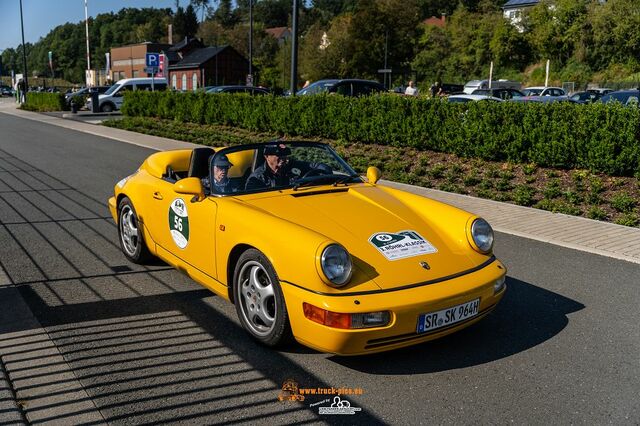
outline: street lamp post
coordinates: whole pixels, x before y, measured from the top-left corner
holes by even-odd
[[[292,39],[291,70],[290,91],[292,96],[295,96],[296,91],[297,87],[297,56],[298,52],[297,35],[298,4],[298,0],[293,0],[292,23]]]
[[[26,48],[24,38],[23,10],[22,5],[22,0],[20,0],[20,5],[21,27],[22,37],[23,59],[23,65],[24,73],[23,77],[24,85],[24,90],[23,97],[25,104],[27,100],[28,80],[27,76],[28,74],[26,56]]]
[[[249,0],[249,19],[250,23],[249,28],[249,74],[251,81],[251,83],[253,83],[252,62],[252,50],[253,40],[252,42],[253,36],[253,17],[252,6],[253,0]]]
[[[89,37],[88,16],[88,9],[87,0],[84,0],[85,12],[85,21],[86,43],[86,49],[87,67],[87,71],[91,71],[90,60],[90,48]],[[87,81],[86,80],[87,86],[90,86],[89,82]],[[86,77],[90,76],[88,72]]]

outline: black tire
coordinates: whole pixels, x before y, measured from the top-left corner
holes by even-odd
[[[121,249],[124,255],[132,262],[139,264],[143,264],[149,261],[152,257],[144,239],[142,230],[140,228],[137,214],[135,209],[129,198],[124,197],[120,202],[118,206],[118,235]]]
[[[290,325],[284,297],[276,273],[269,261],[259,250],[249,249],[240,256],[235,268],[233,278],[233,294],[237,313],[242,326],[253,337],[260,342],[271,347],[280,346],[291,342],[293,338]],[[259,285],[247,275],[254,275]]]
[[[114,111],[114,105],[110,103],[105,103],[100,107],[100,111],[104,113],[109,113]]]

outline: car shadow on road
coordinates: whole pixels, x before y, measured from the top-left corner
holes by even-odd
[[[507,291],[502,301],[490,315],[466,329],[443,338],[407,348],[390,352],[368,356],[348,357],[329,357],[333,362],[355,370],[372,374],[414,374],[438,372],[484,364],[525,351],[546,341],[561,332],[569,322],[568,315],[585,307],[582,303],[526,282],[510,277],[507,280]]]

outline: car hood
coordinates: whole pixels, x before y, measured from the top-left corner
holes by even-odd
[[[344,246],[350,253],[355,265],[381,288],[390,289],[450,276],[478,266],[469,255],[471,248],[466,241],[464,225],[455,230],[445,229],[447,217],[421,217],[415,210],[386,191],[367,185],[356,185],[348,188],[307,188],[294,192],[261,194],[261,196],[243,197],[245,202],[262,209],[280,218],[320,233]]]

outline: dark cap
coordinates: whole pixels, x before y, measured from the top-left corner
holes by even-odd
[[[291,154],[291,149],[285,145],[281,143],[277,144],[266,144],[263,151],[264,155],[268,155],[287,156]]]
[[[219,167],[232,167],[233,165],[229,160],[226,154],[217,154],[219,155],[215,155],[213,161],[213,165]]]

